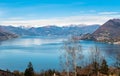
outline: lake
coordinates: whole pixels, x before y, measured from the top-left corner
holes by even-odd
[[[10,40],[4,41],[0,43],[0,69],[6,70],[7,69],[12,70],[10,71],[18,70],[23,71],[25,70],[27,66],[29,61],[31,61],[35,70],[36,71],[38,72],[42,70],[50,69],[54,69],[59,70],[61,66],[60,65],[59,61],[60,57],[60,48],[61,48],[63,44],[63,40],[66,40],[66,38],[58,37],[60,38],[54,37],[55,38],[50,37],[30,36],[25,36],[23,37],[22,37]],[[88,54],[88,50],[90,50],[90,48],[95,46],[96,44],[100,50],[105,57],[108,62],[109,65],[112,65],[114,61],[114,56],[118,53],[120,49],[120,45],[116,45],[104,43],[97,42],[91,41],[87,41],[81,40],[83,41],[80,41],[83,51],[83,52],[86,57]]]

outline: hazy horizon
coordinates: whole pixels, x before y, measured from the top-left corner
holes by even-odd
[[[62,26],[56,25],[31,25],[33,26],[25,25],[15,25],[17,26],[13,25],[0,25],[1,26],[5,26],[10,27],[8,26],[17,27],[29,28],[36,27],[34,28],[43,27],[53,27],[51,26],[58,27],[83,27],[94,26],[98,26],[96,25],[101,26],[100,24],[89,24],[91,25],[83,24],[71,24],[69,25],[60,25]]]

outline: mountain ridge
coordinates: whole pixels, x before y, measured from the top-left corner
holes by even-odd
[[[120,32],[119,34],[120,30],[120,19],[111,19],[106,22],[96,30],[96,31],[91,34],[87,34],[81,37],[81,39],[86,39],[87,40],[88,39],[97,41],[104,42],[112,43],[119,42],[120,40]]]
[[[19,36],[13,33],[9,32],[8,32],[0,27],[0,41],[6,40],[18,37]]]

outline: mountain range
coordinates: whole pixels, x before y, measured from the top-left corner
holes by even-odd
[[[77,35],[89,33],[93,33],[99,26],[100,25],[95,25],[81,26],[75,26],[71,25],[73,26],[65,26],[61,27],[55,26],[49,26],[37,27],[25,28],[21,27],[7,26],[1,26],[1,28],[7,31],[18,35],[21,36],[27,35],[28,36],[65,36],[77,34]]]
[[[58,36],[56,37],[61,36],[77,35],[81,35],[81,34],[83,35],[79,38],[85,40],[93,40],[102,42],[115,43],[120,43],[120,19],[111,19],[109,20],[102,25],[101,26],[97,25],[80,26],[73,25],[71,26],[65,26],[61,27],[55,26],[50,26],[36,27],[26,28],[22,27],[6,26],[0,26],[0,40],[4,40],[14,38],[20,36],[25,36],[23,35],[28,36],[53,36],[51,37]]]

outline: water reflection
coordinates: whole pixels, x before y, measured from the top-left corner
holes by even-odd
[[[0,41],[0,45],[2,45],[2,41]]]

